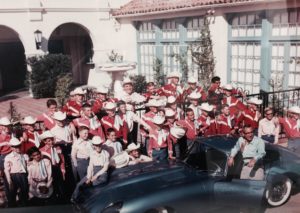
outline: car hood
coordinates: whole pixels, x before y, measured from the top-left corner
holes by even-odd
[[[168,188],[171,186],[186,184],[198,178],[199,180],[199,175],[205,179],[209,178],[204,174],[202,175],[190,169],[181,162],[152,162],[148,163],[144,163],[115,170],[111,172],[109,180],[106,185],[93,187],[83,191],[80,196],[80,200],[79,205],[89,212],[95,205],[97,202],[97,208],[101,209],[105,207],[113,201],[121,200],[122,201],[127,200],[133,197],[140,196]]]

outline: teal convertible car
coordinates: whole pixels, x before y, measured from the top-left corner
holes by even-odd
[[[265,169],[265,180],[261,181],[245,180],[238,179],[242,164],[236,163],[234,167],[228,168],[227,161],[231,148],[235,145],[237,138],[222,136],[214,136],[206,138],[199,138],[195,141],[191,150],[183,161],[155,162],[145,163],[114,170],[111,173],[108,183],[101,186],[89,188],[82,191],[77,201],[74,205],[74,209],[83,212],[100,212],[105,213],[112,212],[116,213],[120,212],[133,213],[148,213],[153,212],[160,213],[181,212],[185,213],[214,212],[233,212],[235,211],[240,212],[241,208],[244,208],[261,211],[269,205],[275,207],[284,204],[289,198],[292,192],[296,192],[299,188],[300,180],[300,157],[286,149],[272,144],[266,144],[266,155],[263,160],[263,164]],[[242,156],[237,154],[236,158],[240,158]],[[243,161],[240,159],[236,159],[236,162]]]

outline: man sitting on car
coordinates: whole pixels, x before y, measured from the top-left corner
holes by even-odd
[[[228,160],[228,166],[230,167],[234,165],[234,158],[239,151],[241,152],[243,159],[243,165],[242,170],[240,175],[240,179],[264,180],[264,171],[261,164],[259,163],[261,159],[265,156],[266,152],[265,151],[265,145],[264,141],[260,138],[256,136],[254,136],[253,129],[250,125],[247,125],[243,127],[242,136],[238,140],[236,144],[232,149],[231,152],[230,157]]]

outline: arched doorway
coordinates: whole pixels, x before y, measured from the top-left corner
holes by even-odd
[[[0,25],[0,94],[4,94],[15,90],[20,89],[25,87],[25,80],[27,68],[26,65],[25,52],[24,47],[18,35],[15,31],[8,27]]]
[[[79,85],[86,84],[88,79],[89,73],[90,68],[91,70],[91,65],[89,62],[93,55],[93,45],[89,33],[85,28],[78,24],[72,23],[67,23],[59,26],[53,31],[49,39],[48,45],[48,49],[49,53],[60,53],[71,56],[72,66],[72,70],[74,83]]]

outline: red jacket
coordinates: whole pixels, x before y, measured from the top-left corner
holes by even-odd
[[[62,173],[65,174],[65,160],[63,155],[62,152],[61,148],[59,146],[55,146],[53,147],[58,155],[59,159],[58,158],[58,163],[53,156],[55,156],[51,154],[51,147],[49,147],[45,145],[41,148],[40,149],[42,155],[47,158],[51,161],[52,165],[57,166],[59,166]]]
[[[185,90],[184,91],[184,96],[185,98],[193,92],[196,92],[201,94],[201,100],[204,101],[206,100],[207,96],[206,92],[205,92],[201,86],[197,86],[195,90],[192,90],[190,87]]]
[[[257,129],[258,128],[259,120],[261,116],[259,112],[257,111],[253,111],[248,108],[246,110],[242,111],[240,115],[237,119],[236,125],[234,126],[240,127],[241,124],[241,126],[250,125],[253,129]]]
[[[202,129],[203,130],[203,134],[204,136],[215,135],[216,133],[216,124],[215,120],[209,117],[205,117],[204,115],[201,115],[198,119],[197,121],[199,125],[199,129]]]
[[[297,129],[297,121],[293,119],[285,117],[286,118],[279,118],[279,122],[282,126],[284,130],[284,131],[288,138],[300,138],[300,129]]]
[[[168,152],[171,156],[173,152],[172,141],[171,142],[169,131],[166,129],[162,129],[158,130],[158,128],[154,125],[152,123],[149,133],[149,141],[148,152],[151,157],[153,149],[164,148],[168,148]],[[162,139],[161,143],[162,144],[158,143],[159,135],[162,134]]]
[[[247,108],[240,100],[233,96],[229,96],[231,97],[224,97],[222,100],[222,104],[227,104],[229,106],[230,114],[232,114],[236,115],[241,111],[243,111],[247,109]]]
[[[105,139],[105,135],[103,131],[101,123],[95,115],[93,118],[89,118],[83,117],[77,118],[73,120],[73,123],[75,127],[83,126],[87,126],[89,129],[89,133],[93,136],[100,136],[104,141]],[[94,124],[91,124],[91,119],[93,119]]]
[[[181,120],[177,121],[177,124],[181,126],[187,130],[186,132],[186,136],[188,140],[192,140],[196,139],[196,138],[198,134],[198,128],[196,124],[195,123],[195,122],[187,120],[188,119],[183,119],[185,120]]]
[[[105,132],[105,135],[107,135],[107,131],[109,128],[113,128],[116,132],[116,137],[119,138],[123,138],[123,140],[126,144],[127,142],[127,135],[129,130],[128,129],[127,123],[125,122],[120,123],[119,130],[117,126],[115,126],[115,117],[104,116],[101,120],[101,122]],[[122,120],[121,117],[120,119]],[[117,114],[116,116],[118,116]]]
[[[21,145],[21,153],[26,154],[29,149],[33,147],[37,147],[38,148],[35,143],[36,135],[35,136],[34,132],[31,132],[27,130],[25,130],[23,134],[26,134],[27,138],[27,140],[23,141]],[[35,131],[38,135],[39,133]],[[40,139],[38,138],[37,138],[38,140]]]
[[[47,113],[42,113],[44,114],[39,115],[37,118],[38,121],[42,121],[43,122],[45,127],[49,130],[53,128],[55,125],[56,124],[54,119]]]
[[[11,138],[11,135],[9,134],[0,134],[0,154],[3,155],[9,154],[12,151],[10,145],[8,145],[9,142]],[[4,145],[2,144],[6,143],[8,144]]]
[[[63,106],[62,110],[64,113],[65,111],[68,116],[74,116],[74,114],[80,114],[80,112],[82,108],[82,104],[80,104],[75,101],[69,101]]]
[[[217,128],[217,134],[230,134],[231,132],[234,128],[235,121],[236,119],[234,115],[230,115],[227,117],[223,114],[220,114],[216,120]],[[229,121],[228,119],[229,117]]]

